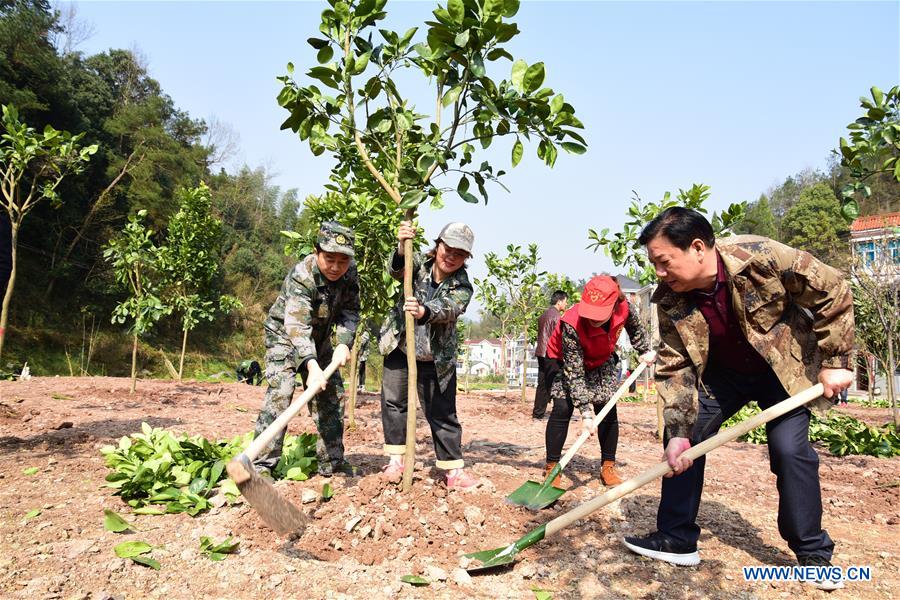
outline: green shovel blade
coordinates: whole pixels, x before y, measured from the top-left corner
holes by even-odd
[[[507,496],[507,502],[516,505],[523,506],[531,510],[536,511],[540,510],[554,503],[564,494],[566,490],[552,486],[552,480],[562,471],[558,464],[548,475],[544,482],[540,483],[533,481],[527,481]]]
[[[470,573],[479,573],[503,567],[514,562],[518,552],[530,546],[544,538],[546,525],[541,525],[518,540],[507,546],[490,550],[481,551],[464,555],[464,556],[481,562],[481,565],[472,565],[467,567],[466,571]]]

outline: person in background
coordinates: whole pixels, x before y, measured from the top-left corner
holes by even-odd
[[[602,275],[593,277],[586,285],[579,301],[563,315],[547,346],[547,356],[560,362],[560,369],[550,385],[553,407],[546,429],[547,461],[545,475],[549,475],[560,459],[574,409],[578,408],[584,429],[593,435],[592,420],[619,387],[619,360],[614,351],[622,330],[626,331],[633,346],[641,355],[641,361],[652,363],[656,355],[650,348],[649,338],[634,307],[628,302],[614,278]],[[600,424],[597,431],[601,449],[601,481],[608,486],[615,486],[622,482],[615,465],[619,429],[616,409],[614,406]],[[561,479],[557,475],[552,484],[558,487]]]
[[[236,372],[237,376],[237,380],[240,384],[242,382],[250,385],[260,385],[263,379],[260,365],[257,361],[245,360],[239,364]]]
[[[462,430],[456,411],[456,360],[458,352],[456,321],[465,312],[474,291],[468,277],[465,262],[471,256],[474,240],[473,231],[464,223],[449,223],[441,230],[432,249],[424,255],[416,254],[413,258],[413,296],[404,299],[401,292],[397,305],[383,328],[379,348],[385,356],[381,396],[382,418],[385,442],[384,449],[390,460],[384,468],[384,476],[390,481],[399,481],[403,474],[406,434],[408,373],[405,338],[405,313],[410,313],[415,321],[415,343],[418,395],[430,426],[435,449],[437,468],[444,471],[447,488],[469,488],[477,484],[478,480],[465,472],[461,446]],[[416,237],[416,228],[408,220],[399,226],[397,250],[388,258],[388,270],[394,278],[402,281],[404,266],[404,241]]]
[[[538,378],[532,414],[532,418],[539,420],[544,418],[547,406],[550,400],[550,393],[548,381],[552,380],[559,368],[557,361],[546,357],[547,342],[555,330],[561,316],[566,310],[568,303],[568,295],[563,291],[557,290],[550,296],[550,306],[543,312],[538,321],[538,331],[535,352],[538,362]]]
[[[328,478],[335,472],[351,475],[357,475],[356,469],[345,460],[343,438],[343,382],[337,370],[326,380],[323,370],[333,361],[343,367],[350,355],[349,348],[359,322],[359,281],[354,259],[354,235],[351,229],[333,221],[322,223],[318,233],[315,251],[296,264],[286,278],[264,324],[266,352],[266,378],[268,382],[264,405],[256,421],[256,435],[260,434],[289,406],[293,396],[298,370],[306,388],[322,390],[308,402],[309,409],[318,430],[317,451],[318,474]],[[273,469],[280,459],[284,436],[284,431],[264,448],[254,463],[259,472]],[[338,345],[332,348],[332,334]]]

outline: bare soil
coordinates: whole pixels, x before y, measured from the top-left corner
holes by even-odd
[[[281,492],[314,517],[302,537],[291,541],[271,533],[247,504],[225,505],[193,518],[186,515],[137,516],[103,484],[107,469],[98,448],[140,430],[141,421],[179,433],[223,440],[252,429],[264,389],[238,384],[141,381],[135,394],[128,394],[129,380],[113,378],[37,378],[27,382],[0,382],[0,598],[414,598],[425,597],[534,598],[533,589],[548,590],[557,598],[821,598],[827,594],[798,583],[754,583],[743,581],[741,565],[790,565],[794,558],[776,530],[777,493],[764,446],[734,442],[710,455],[700,516],[702,564],[694,568],[672,567],[629,554],[620,543],[622,536],[654,530],[659,484],[651,484],[521,553],[514,567],[492,574],[469,577],[460,567],[462,553],[500,547],[606,489],[598,482],[599,447],[591,440],[567,469],[565,484],[572,487],[553,507],[536,514],[504,502],[504,497],[526,480],[541,480],[545,422],[532,421],[517,392],[459,394],[458,403],[467,465],[484,481],[472,492],[447,491],[433,467],[434,457],[426,423],[420,421],[417,471],[413,491],[403,494],[378,476],[384,462],[378,396],[364,393],[357,411],[358,428],[346,434],[347,457],[365,470],[359,479],[333,477],[334,499],[302,503],[303,490],[322,491],[323,478],[275,484]],[[900,460],[865,457],[835,457],[819,446],[825,526],[836,542],[835,564],[872,566],[873,582],[849,584],[828,598],[892,598],[900,587]],[[654,405],[624,402],[618,409],[621,424],[618,462],[625,477],[633,476],[660,460]],[[158,572],[113,555],[112,546],[127,540],[144,540],[155,547],[151,555],[163,565]],[[240,552],[216,563],[198,553],[202,535],[220,540],[231,534],[241,542]],[[104,508],[114,509],[139,527],[135,533],[117,534],[103,530]],[[890,411],[850,406],[850,413],[873,424],[887,423]],[[429,587],[413,587],[399,580],[410,573],[430,579]],[[306,414],[290,425],[293,432],[315,430]],[[580,423],[573,423],[569,441],[574,440]],[[33,476],[22,472],[36,466]],[[25,518],[35,508],[41,514]]]

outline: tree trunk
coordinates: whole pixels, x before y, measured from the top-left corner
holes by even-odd
[[[470,363],[470,349],[468,346],[465,351],[465,361],[464,363],[465,367],[464,390],[467,395],[469,392],[469,385]]]
[[[528,328],[526,322],[523,334],[522,363],[521,399],[524,404],[526,401],[527,369],[527,338]]]
[[[133,336],[132,364],[131,369],[131,375],[132,381],[130,391],[130,393],[134,393],[136,389],[136,359],[138,343],[138,337],[136,333]]]
[[[896,363],[893,348],[893,340],[891,335],[887,335],[888,349],[888,371],[887,375],[888,393],[893,413],[893,417],[895,428],[900,428],[900,412],[898,409],[894,386],[894,375],[896,368]]]
[[[356,430],[355,413],[355,409],[358,384],[357,385],[359,371],[358,366],[358,360],[361,336],[357,333],[354,337],[354,341],[351,350],[349,365],[349,387],[348,424],[348,430]]]
[[[418,401],[417,394],[417,373],[415,339],[415,322],[411,313],[405,311],[405,331],[408,374],[407,389],[407,405],[406,449],[404,460],[404,469],[402,481],[402,491],[408,491],[411,487],[415,463],[416,423]],[[404,299],[413,296],[413,249],[412,238],[404,241],[404,278],[403,287]],[[414,213],[411,209],[407,211],[407,219],[412,220]]]
[[[509,361],[507,356],[506,339],[505,333],[502,334],[500,339],[501,345],[501,375],[503,380],[504,392],[508,392],[509,387],[508,384],[508,371]]]
[[[17,248],[18,224],[10,217],[11,233],[11,269],[10,276],[2,303],[2,310],[0,310],[0,356],[2,356],[6,333],[10,300],[12,296],[16,277],[17,261]]]
[[[178,381],[182,381],[184,360],[186,351],[186,346],[188,335],[188,331],[186,328],[183,333],[183,339],[180,358],[178,373]]]

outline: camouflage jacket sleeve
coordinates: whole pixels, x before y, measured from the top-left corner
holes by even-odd
[[[356,268],[353,266],[353,275],[350,279],[350,283],[346,292],[346,301],[343,305],[335,320],[336,330],[336,340],[337,344],[344,344],[350,347],[352,346],[357,328],[359,324],[360,298],[360,293]]]
[[[312,312],[313,296],[316,292],[315,283],[312,275],[302,262],[297,264],[285,282],[284,291],[285,296],[284,323],[285,331],[297,353],[298,364],[302,364],[308,360],[317,357],[315,344],[312,338]]]
[[[388,258],[386,267],[391,276],[402,283],[403,279],[405,262],[404,256],[400,255],[395,248],[394,250]],[[417,253],[414,253],[413,258],[413,273],[415,274],[422,261],[421,255]]]
[[[589,414],[591,419],[593,415],[591,408],[591,396],[588,390],[584,366],[584,358],[583,349],[579,340],[577,332],[570,324],[564,322],[559,325],[562,329],[562,359],[561,372],[563,388],[570,398],[575,408],[582,414]]]
[[[452,275],[452,280],[447,282],[449,289],[446,294],[442,294],[433,298],[425,303],[426,314],[420,323],[453,323],[465,312],[473,294],[473,288],[466,273],[458,271]]]
[[[657,391],[664,404],[664,416],[666,428],[670,437],[690,438],[698,410],[697,403],[697,375],[684,344],[669,315],[664,310],[658,310],[660,341],[655,378]]]
[[[650,339],[647,331],[640,320],[637,308],[629,302],[629,313],[625,323],[625,329],[628,334],[630,343],[634,349],[643,354],[650,350]]]
[[[810,253],[774,242],[774,252],[781,274],[782,283],[796,304],[810,310],[814,322],[812,326],[822,358],[821,368],[835,368],[850,369],[855,332],[852,293],[846,278],[836,269],[814,258]]]

